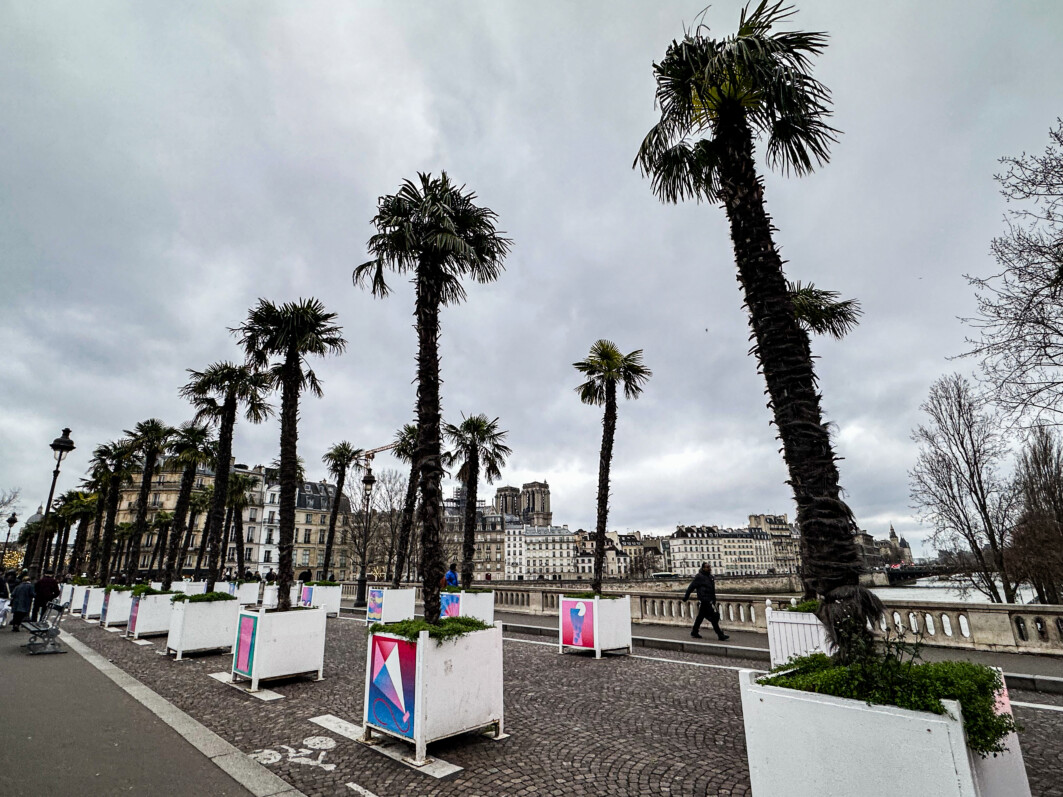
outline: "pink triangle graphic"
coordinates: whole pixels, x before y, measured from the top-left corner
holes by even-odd
[[[397,643],[393,640],[374,637],[374,647],[372,671],[372,680],[375,682],[389,655],[395,647]]]

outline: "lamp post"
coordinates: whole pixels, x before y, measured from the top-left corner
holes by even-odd
[[[357,581],[356,596],[354,606],[359,607],[366,607],[367,589],[367,566],[366,559],[368,552],[368,544],[370,531],[371,513],[371,498],[376,479],[373,475],[371,469],[367,464],[366,474],[362,480],[363,486],[363,516],[365,521],[364,534],[361,543],[359,574]]]
[[[41,534],[47,534],[47,521],[51,508],[54,492],[62,460],[76,447],[69,436],[71,431],[69,428],[64,428],[60,437],[56,439],[50,444],[56,463],[50,490],[41,524]],[[38,539],[34,560],[29,569],[30,580],[35,580],[38,576],[43,565],[44,552],[46,547],[44,539]]]
[[[3,547],[3,552],[0,556],[0,571],[4,570],[4,562],[6,558],[6,553],[9,543],[11,534],[14,526],[18,521],[16,514],[13,512],[7,519],[8,530]]]

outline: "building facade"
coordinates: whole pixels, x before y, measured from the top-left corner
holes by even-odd
[[[683,576],[694,576],[704,562],[709,562],[716,575],[745,575],[766,574],[774,571],[775,561],[771,538],[768,532],[758,528],[736,529],[722,529],[712,526],[679,526],[670,537],[668,570]]]

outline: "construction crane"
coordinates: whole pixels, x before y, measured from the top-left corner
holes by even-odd
[[[371,449],[363,453],[366,468],[369,469],[375,454],[394,449],[400,444],[396,441],[384,446]]]

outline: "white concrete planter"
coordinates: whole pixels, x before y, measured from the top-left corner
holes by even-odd
[[[235,594],[239,604],[244,605],[257,604],[259,600],[259,596],[260,582],[249,582],[238,585]]]
[[[86,589],[82,601],[81,615],[84,620],[88,621],[94,618],[99,618],[102,610],[105,591],[103,587],[91,587]]]
[[[468,592],[462,591],[457,593],[451,592],[440,592],[441,608],[440,613],[442,617],[465,616],[477,618],[486,623],[493,625],[494,621],[494,592]]]
[[[630,599],[626,596],[615,598],[602,598],[597,596],[592,599],[561,597],[559,601],[559,652],[563,653],[567,649],[594,650],[596,658],[600,658],[603,651],[625,650],[630,654],[632,645],[630,609]]]
[[[820,652],[830,655],[834,652],[828,640],[827,630],[813,613],[774,610],[769,599],[766,603],[766,620],[771,662],[772,667],[788,662],[792,658]]]
[[[389,633],[370,634],[368,645],[364,707],[365,739],[369,740],[374,730],[415,744],[415,763],[424,764],[427,743],[494,725],[496,738],[503,734],[503,647],[501,622],[494,627],[438,643],[423,630],[415,643]]]
[[[300,609],[284,612],[242,609],[238,616],[232,663],[232,680],[241,677],[251,679],[251,691],[257,691],[260,680],[310,673],[316,674],[318,680],[322,680],[326,625],[326,612],[322,609]]]
[[[263,590],[262,603],[261,605],[266,608],[277,608],[279,597],[279,586],[275,585],[266,585]],[[298,606],[301,593],[301,582],[294,582],[290,589],[290,602],[292,606]]]
[[[757,684],[758,671],[742,670],[739,674],[751,784],[754,797],[785,795],[792,797],[894,797],[898,795],[933,795],[937,797],[1029,797],[1030,792],[1017,737],[1008,741],[1009,753],[984,760],[967,748],[959,702],[944,700],[947,716],[880,705],[870,706],[861,701]],[[799,727],[800,743],[793,732]]]
[[[142,636],[169,633],[172,611],[172,602],[173,594],[165,594],[134,596],[131,605],[126,635],[138,640]]]
[[[302,586],[299,599],[298,605],[306,607],[322,607],[328,615],[339,616],[340,611],[342,587],[337,585],[335,586]]]
[[[100,615],[100,625],[104,627],[127,624],[132,601],[132,594],[131,590],[118,591],[113,589],[105,593]]]
[[[172,589],[176,592],[192,595],[193,594],[206,594],[206,581],[195,582],[187,581],[172,582]]]
[[[71,603],[74,589],[74,585],[70,584],[61,584],[61,592],[59,600],[60,604]]]
[[[238,601],[232,600],[197,602],[177,601],[172,604],[171,621],[166,644],[167,652],[176,652],[176,660],[180,660],[184,653],[216,649],[228,649],[232,646],[235,634],[237,616],[240,609]]]
[[[367,594],[366,624],[399,622],[399,621],[413,618],[415,614],[414,607],[416,590],[412,588],[401,589],[379,588],[369,588]]]
[[[71,605],[70,612],[76,614],[80,614],[82,610],[84,600],[84,596],[89,587],[85,585],[73,585],[70,600]]]
[[[151,589],[160,590],[162,589],[162,581],[150,581],[149,585]]]

